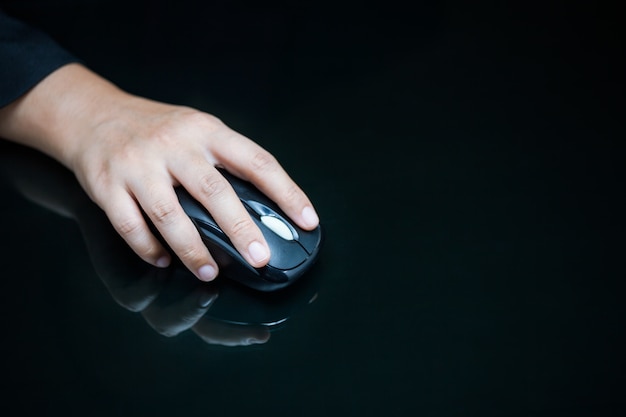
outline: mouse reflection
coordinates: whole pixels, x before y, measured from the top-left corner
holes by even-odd
[[[233,347],[268,343],[273,331],[281,329],[296,310],[312,303],[317,298],[317,281],[313,275],[285,289],[272,293],[260,293],[231,280],[221,277],[210,283],[200,281],[176,260],[166,269],[157,268],[142,261],[127,245],[115,231],[102,210],[91,201],[71,173],[55,161],[40,153],[14,144],[0,143],[3,174],[16,189],[28,199],[60,215],[71,218],[79,224],[95,271],[117,303],[124,308],[141,315],[149,326],[162,336],[173,337],[187,331],[192,331],[206,344]]]

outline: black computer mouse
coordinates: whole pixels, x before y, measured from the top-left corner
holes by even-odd
[[[288,286],[300,278],[315,262],[319,255],[322,242],[322,231],[320,226],[311,231],[302,230],[286,216],[279,207],[252,184],[220,169],[221,173],[230,183],[254,221],[262,232],[270,248],[271,256],[267,265],[261,268],[254,268],[240,255],[224,232],[220,228],[207,210],[182,187],[177,187],[176,192],[181,205],[194,224],[220,268],[220,274],[251,288],[262,291],[274,291]]]

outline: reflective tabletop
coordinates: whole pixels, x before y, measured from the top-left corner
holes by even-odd
[[[60,2],[57,8],[13,2],[13,9],[45,28],[95,70],[131,92],[206,110],[271,151],[316,204],[326,236],[317,265],[292,287],[268,294],[250,290],[222,277],[209,284],[199,282],[178,263],[161,270],[146,265],[129,250],[68,170],[39,153],[0,140],[0,226],[3,233],[1,286],[3,403],[30,413],[101,416],[341,416],[527,416],[620,415],[625,408],[624,206],[624,85],[616,19],[609,10],[551,6],[415,5],[415,10],[297,6],[211,5],[184,0],[173,5],[162,2]]]

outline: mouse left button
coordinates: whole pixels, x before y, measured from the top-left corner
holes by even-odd
[[[321,226],[318,225],[318,227],[312,231],[308,231],[301,233],[298,239],[299,242],[306,251],[310,254],[316,252],[320,245],[322,240],[322,233]]]

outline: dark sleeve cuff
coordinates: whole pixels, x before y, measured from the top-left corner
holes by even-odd
[[[48,75],[63,65],[81,61],[64,49],[45,33],[8,16],[0,10],[0,108],[12,102],[24,94]]]

